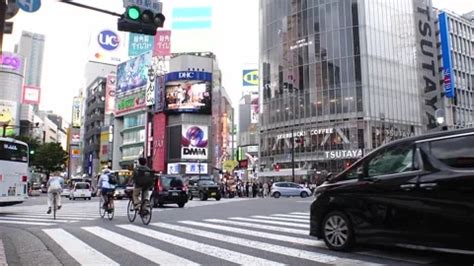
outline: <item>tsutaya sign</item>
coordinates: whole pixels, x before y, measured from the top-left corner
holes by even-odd
[[[325,154],[325,158],[328,159],[354,159],[361,158],[363,154],[362,149],[358,149],[354,150],[340,150],[326,151]]]

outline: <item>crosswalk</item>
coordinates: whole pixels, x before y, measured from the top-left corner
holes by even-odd
[[[30,226],[50,226],[82,222],[92,221],[100,218],[99,213],[99,203],[89,201],[85,202],[71,203],[63,202],[63,208],[57,212],[57,219],[53,220],[52,214],[46,214],[47,207],[46,204],[42,205],[22,206],[2,207],[0,210],[0,224],[12,224]],[[232,201],[224,199],[220,201],[191,201],[182,209],[185,209],[202,206],[206,206],[240,201],[248,199],[233,199]],[[128,200],[118,200],[114,201],[115,207],[114,217],[127,217],[126,207],[127,209]],[[177,208],[154,208],[153,212],[159,212],[172,210]]]
[[[224,219],[184,220],[173,222],[153,222],[148,226],[137,224],[123,223],[76,227],[54,228],[43,228],[42,231],[71,257],[80,264],[113,265],[147,264],[174,265],[225,265],[230,264],[253,265],[314,265],[319,263],[337,265],[380,265],[380,259],[367,252],[363,255],[355,253],[350,257],[345,253],[338,253],[327,250],[323,242],[308,236],[309,221],[309,213],[292,213],[250,216],[253,218],[241,217],[232,217]],[[285,218],[285,221],[273,220],[276,218]],[[264,222],[276,222],[279,224],[269,224]]]

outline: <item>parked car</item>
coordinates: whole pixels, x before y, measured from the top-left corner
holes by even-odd
[[[84,200],[88,199],[91,200],[92,195],[92,191],[89,183],[85,182],[76,182],[74,185],[73,189],[70,192],[69,200],[74,200],[77,198],[83,198]]]
[[[190,201],[195,197],[199,197],[200,200],[204,201],[210,198],[215,198],[218,202],[221,198],[221,195],[218,184],[215,183],[213,179],[209,176],[197,176],[191,177],[188,181],[188,190],[189,188],[188,195]]]
[[[286,197],[295,196],[299,196],[303,198],[305,198],[312,194],[310,189],[296,183],[288,182],[276,182],[271,186],[270,195],[275,198],[279,198],[281,196],[288,196]]]
[[[408,138],[390,143],[375,150],[335,177],[331,177],[315,190],[315,198],[310,211],[310,235],[323,239],[330,249],[342,251],[348,250],[357,243],[369,242],[373,244],[378,244],[456,252],[462,250],[474,251],[474,129],[450,131]]]
[[[187,189],[185,185],[182,177],[178,175],[164,175],[158,176],[155,183],[155,187],[152,193],[151,197],[151,201],[155,207],[161,207],[165,204],[177,204],[180,208],[184,207],[188,200]]]

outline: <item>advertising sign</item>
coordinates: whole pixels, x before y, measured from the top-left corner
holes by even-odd
[[[325,151],[325,155],[326,159],[354,159],[361,158],[363,154],[362,150],[360,149],[356,149],[358,150],[341,150]]]
[[[172,24],[171,28],[177,30],[183,30],[206,29],[210,29],[212,25],[212,7],[180,7],[178,8],[174,8],[172,12]]]
[[[155,79],[157,78],[153,77],[151,80],[150,79],[146,88],[146,106],[151,106],[155,104],[155,86],[156,84]]]
[[[165,99],[164,95],[165,87],[165,76],[164,75],[156,77],[155,82],[155,107],[154,111],[157,112],[162,112],[165,108]]]
[[[144,107],[145,107],[146,103],[145,102],[145,91],[139,91],[139,92],[129,95],[126,96],[117,100],[117,107],[114,114],[118,115]]]
[[[167,174],[180,174],[180,166],[183,165],[185,166],[185,174],[208,174],[208,164],[206,163],[192,163],[182,162],[180,163],[169,163],[167,169]]]
[[[19,8],[26,12],[32,13],[37,11],[40,9],[41,5],[41,0],[16,0],[16,3]],[[7,2],[8,4],[8,1]]]
[[[106,86],[105,105],[105,114],[111,114],[114,112],[115,108],[115,103],[116,83],[116,75],[114,74],[109,74],[108,76],[107,74]]]
[[[72,127],[75,128],[80,128],[81,126],[81,101],[82,103],[81,97],[74,97],[73,99],[72,118]]]
[[[163,112],[159,114],[155,114],[153,118],[153,146],[154,148],[152,152],[153,160],[152,159],[153,165],[153,170],[158,171],[166,171],[166,147],[165,143],[166,135],[166,116]]]
[[[160,30],[159,32],[158,30],[154,38],[154,43],[153,56],[170,56],[171,54],[171,31],[169,30]]]
[[[145,35],[144,34],[130,33],[129,38],[129,40],[128,55],[132,57],[137,56],[143,53],[151,51],[153,48],[154,40],[153,36]]]
[[[109,158],[109,128],[105,128],[101,131],[100,138],[100,147],[99,158],[101,162],[107,162]]]
[[[117,82],[116,95],[119,99],[120,95],[126,93],[146,87],[148,83],[148,70],[152,60],[151,52],[147,52],[118,65],[117,70]]]
[[[185,71],[183,72],[173,72],[166,75],[165,80],[165,111],[178,113],[185,112],[190,112],[206,114],[211,114],[211,89],[212,73],[203,72]]]
[[[20,56],[12,53],[7,52],[3,52],[0,56],[0,68],[6,70],[10,70],[16,72],[21,72],[22,68],[22,60]]]
[[[80,149],[76,146],[71,146],[71,158],[79,158],[81,157],[81,153]],[[73,148],[74,147],[76,148]]]
[[[126,42],[125,44],[126,37],[125,33],[107,29],[97,31],[93,31],[90,38],[89,48],[90,50],[90,61],[98,62],[108,64],[116,65],[123,61],[127,59],[127,55]]]
[[[17,103],[13,101],[1,100],[0,101],[0,136],[3,136],[3,128],[1,128],[5,125],[10,126],[16,126],[18,121],[17,120]],[[17,130],[13,127],[10,127],[6,129],[5,135],[8,136],[14,136],[15,134],[15,130]]]
[[[40,88],[38,87],[27,85],[26,84],[23,88],[23,92],[22,101],[23,104],[34,104],[38,105],[40,102]]]
[[[450,36],[448,26],[448,21],[446,13],[443,12],[439,14],[439,21],[440,35],[442,54],[443,72],[444,90],[446,97],[451,98],[455,98],[454,77],[452,67],[452,63],[450,41]]]
[[[204,160],[208,159],[208,126],[186,125],[182,125],[181,159],[195,159]]]
[[[250,106],[251,110],[250,112],[251,118],[250,120],[252,124],[256,124],[258,123],[259,111],[259,99],[258,95],[254,94],[252,95],[251,96],[251,104]]]
[[[254,69],[250,70],[243,70],[243,86],[258,86],[259,82],[258,74],[258,70],[257,69]]]

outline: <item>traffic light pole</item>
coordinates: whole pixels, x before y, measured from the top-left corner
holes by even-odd
[[[6,15],[7,7],[6,0],[0,0],[0,55],[2,54],[3,50],[3,39],[5,23],[6,19]]]
[[[294,143],[294,130],[292,127],[291,132],[291,143],[292,147],[291,154],[291,159],[292,175],[292,182],[295,182],[295,168],[294,163],[295,165],[294,154],[295,150]]]
[[[67,4],[73,5],[82,8],[92,10],[94,11],[103,13],[108,14],[113,16],[122,17],[122,14],[117,13],[102,9],[94,7],[79,3],[74,2],[71,0],[60,0],[60,2]],[[1,1],[3,0],[0,0]]]

